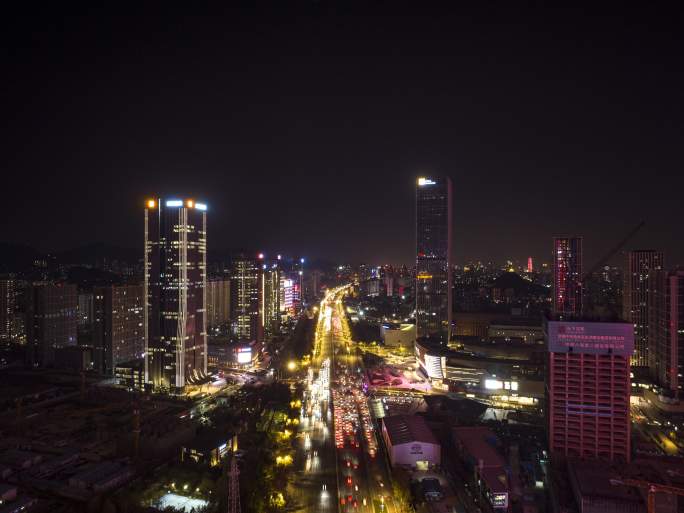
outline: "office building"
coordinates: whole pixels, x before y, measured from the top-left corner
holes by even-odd
[[[544,325],[548,351],[547,376],[547,413],[549,446],[552,456],[566,458],[573,457],[628,462],[630,458],[630,358],[634,344],[634,333],[630,323],[563,321],[548,319]]]
[[[416,312],[417,338],[432,338],[446,345],[450,339],[452,314],[451,257],[452,241],[451,228],[451,203],[452,189],[451,180],[447,177],[432,178],[422,177],[417,180],[416,195]]]
[[[12,336],[15,312],[16,312],[16,281],[13,276],[4,276],[0,278],[0,340],[12,340]]]
[[[649,281],[654,291],[649,296],[649,364],[651,375],[657,383],[674,397],[684,399],[684,351],[684,270],[678,270],[670,272],[662,270],[649,272]]]
[[[95,287],[93,295],[94,300],[93,331],[93,358],[95,370],[106,375],[112,375],[116,367],[122,363],[144,358],[145,350],[144,313],[144,298],[142,285],[115,285],[103,287]]]
[[[293,317],[298,313],[300,302],[300,292],[298,280],[293,273],[281,273],[280,282],[280,307],[282,316]]]
[[[262,324],[260,314],[261,267],[263,258],[256,258],[241,256],[233,260],[232,267],[232,280],[231,289],[233,293],[233,311],[231,318],[234,325],[234,334],[239,341],[261,341],[263,334]]]
[[[181,390],[188,384],[196,382],[206,375],[207,357],[205,297],[206,287],[206,260],[207,226],[206,205],[192,200],[168,199],[164,200],[148,200],[145,212],[144,295],[147,299],[147,307],[144,311],[146,332],[145,367],[146,382],[156,389]]]
[[[634,327],[635,341],[634,353],[632,357],[632,365],[638,367],[649,367],[649,346],[653,345],[655,351],[655,340],[649,336],[649,325],[648,310],[649,296],[653,291],[655,284],[649,277],[649,273],[663,269],[663,252],[651,250],[635,250],[628,253],[624,275],[623,302],[623,320],[632,323]]]
[[[280,321],[280,270],[276,262],[271,264],[264,264],[261,274],[261,291],[260,295],[261,301],[261,316],[262,328],[265,338],[271,337],[279,331]]]
[[[87,293],[79,293],[78,298],[78,327],[89,327],[93,322],[94,298],[93,293]]]
[[[27,292],[26,320],[27,334],[27,361],[30,366],[48,367],[55,364],[55,351],[77,345],[78,299],[77,286],[63,283],[34,283]]]
[[[231,291],[229,279],[212,279],[207,282],[206,296],[207,324],[209,330],[221,328],[228,325],[230,318],[230,305],[231,307],[230,297]]]
[[[553,308],[554,314],[568,318],[582,315],[582,241],[582,237],[554,237],[553,269],[554,275]]]

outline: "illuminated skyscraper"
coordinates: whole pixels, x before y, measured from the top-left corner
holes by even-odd
[[[650,271],[649,280],[652,286],[652,291],[649,295],[649,365],[652,376],[658,384],[670,392],[674,396],[684,400],[684,270],[681,269],[669,272],[662,270]]]
[[[582,315],[582,237],[555,237],[554,242],[554,270],[553,310],[556,315],[570,317]]]
[[[451,180],[447,177],[432,178],[422,177],[417,180],[416,197],[416,312],[417,338],[432,338],[446,345],[450,339],[452,314],[451,241],[451,201],[452,189]]]
[[[231,317],[234,326],[235,334],[238,340],[247,342],[262,341],[263,335],[263,328],[260,314],[261,270],[263,255],[259,254],[259,258],[241,256],[233,260],[232,269],[232,280],[231,289],[234,295],[232,302],[233,310]]]
[[[265,336],[268,337],[272,336],[278,331],[280,324],[280,270],[277,263],[264,264],[261,275],[261,312],[262,328]]]
[[[14,319],[16,308],[16,279],[12,275],[8,276],[0,277],[0,340],[10,340],[12,337]]]
[[[145,353],[145,381],[158,389],[180,390],[206,375],[207,355],[205,296],[206,290],[206,254],[207,232],[206,205],[192,200],[168,199],[164,200],[148,200],[145,212],[145,244],[144,263],[145,269],[144,296],[148,299],[145,314],[146,344]]]
[[[648,307],[649,297],[657,283],[649,278],[649,273],[663,269],[663,253],[655,250],[635,250],[628,253],[624,275],[623,304],[623,318],[634,325],[635,341],[634,354],[632,358],[632,366],[647,367],[649,363],[649,346],[653,345],[655,350],[655,339],[649,336],[649,328]]]
[[[630,369],[629,360],[633,350],[634,336],[632,328],[629,323],[584,322],[548,320],[545,324],[545,334],[548,350],[547,411],[549,446],[552,456],[584,458],[628,462],[631,454],[630,443]]]

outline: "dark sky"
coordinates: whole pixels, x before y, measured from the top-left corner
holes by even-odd
[[[413,255],[414,183],[418,174],[450,174],[454,183],[454,244],[456,260],[549,257],[551,235],[572,232],[584,235],[587,266],[643,218],[648,224],[629,246],[656,247],[666,251],[669,263],[684,263],[682,147],[683,92],[681,17],[663,11],[499,10],[466,11],[369,9],[362,3],[343,8],[305,1],[290,9],[229,9],[213,12],[191,12],[192,2],[179,11],[41,11],[31,4],[31,12],[4,15],[3,116],[7,130],[2,154],[4,218],[1,239],[34,245],[41,249],[61,249],[97,240],[132,248],[142,244],[142,207],[146,195],[173,193],[206,199],[210,206],[209,247],[254,247],[343,260],[410,262]]]

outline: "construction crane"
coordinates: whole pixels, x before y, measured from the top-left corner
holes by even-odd
[[[626,478],[621,479],[611,479],[610,481],[612,485],[616,486],[620,485],[631,486],[647,490],[647,513],[656,513],[655,498],[657,493],[667,493],[673,495],[684,496],[684,488],[680,488],[668,485],[660,484],[638,479]]]
[[[601,267],[623,247],[636,233],[640,231],[645,224],[645,220],[642,220],[617,244],[595,264],[590,269],[581,279],[581,284],[584,285],[586,281],[595,271]]]

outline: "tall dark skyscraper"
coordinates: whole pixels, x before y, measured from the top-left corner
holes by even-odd
[[[141,361],[144,356],[145,339],[144,334],[144,302],[143,285],[112,285],[111,286],[95,287],[93,295],[93,345],[95,368],[98,372],[111,375],[118,364],[135,360]]]
[[[417,338],[432,338],[446,345],[450,339],[452,314],[451,260],[452,238],[451,213],[452,187],[451,180],[447,177],[422,177],[417,180],[416,195],[416,312]]]
[[[662,252],[653,250],[634,250],[627,254],[626,266],[624,274],[623,303],[623,318],[634,325],[635,339],[634,354],[632,358],[632,365],[638,367],[649,367],[649,346],[655,345],[655,339],[649,335],[649,295],[653,293],[656,282],[649,279],[649,273],[663,269],[664,260]]]
[[[582,315],[582,237],[554,237],[553,269],[554,277],[553,302],[553,310],[555,315],[570,317]]]
[[[28,303],[26,307],[27,345],[27,359],[30,366],[48,367],[54,365],[56,353],[60,349],[77,346],[78,298],[77,285],[61,283],[35,283],[28,289]]]
[[[206,255],[207,233],[206,205],[192,200],[162,199],[148,201],[145,211],[145,240],[144,263],[145,269],[144,296],[148,299],[145,311],[146,347],[145,371],[146,382],[158,389],[181,390],[188,384],[206,374],[207,356],[205,294],[206,290]]]
[[[16,308],[16,281],[13,276],[0,277],[0,340],[9,340],[12,338],[13,324]]]
[[[649,364],[651,375],[659,385],[670,392],[674,396],[684,400],[684,341],[684,269],[670,272],[660,270],[652,271],[649,275],[649,280],[652,285],[652,291],[649,295]]]

